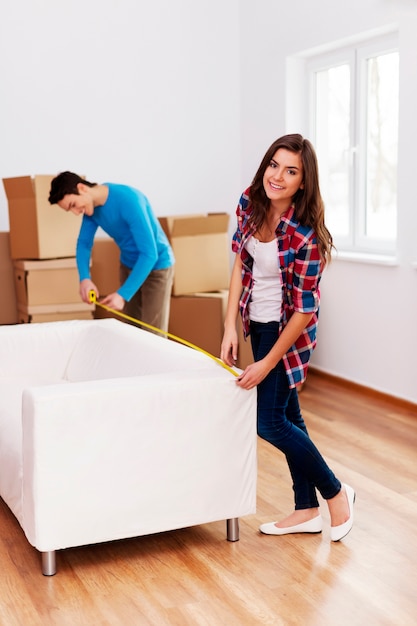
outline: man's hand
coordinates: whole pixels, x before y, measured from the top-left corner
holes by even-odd
[[[80,282],[80,287],[79,291],[81,298],[85,303],[92,304],[90,297],[90,291],[94,291],[96,295],[97,300],[99,296],[99,291],[96,285],[89,279],[85,279]]]
[[[125,304],[125,299],[116,292],[115,292],[106,296],[100,300],[100,303],[105,305],[117,311],[122,311]]]

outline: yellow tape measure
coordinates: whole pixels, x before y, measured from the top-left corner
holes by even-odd
[[[163,330],[129,316],[119,311],[113,309],[103,304],[98,301],[94,290],[89,290],[89,298],[90,302],[118,316],[163,335],[166,337],[176,341],[194,349],[204,354],[213,360],[236,377],[240,374],[234,370],[217,357],[194,344]]]

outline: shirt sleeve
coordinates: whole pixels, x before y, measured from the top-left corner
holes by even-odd
[[[122,217],[127,224],[138,251],[138,257],[127,279],[118,290],[118,293],[128,302],[142,285],[154,267],[158,259],[158,254],[157,243],[154,231],[149,215],[150,208],[147,204],[147,200],[145,196],[137,197],[135,205],[130,204],[129,206],[122,210]]]
[[[76,260],[80,281],[91,278],[90,267],[91,252],[93,245],[94,237],[98,227],[96,223],[90,218],[84,214],[76,246]]]
[[[303,313],[313,313],[318,311],[320,300],[319,284],[321,273],[321,262],[316,238],[314,235],[302,245],[297,252],[295,258],[293,272],[293,291],[292,295],[294,310]]]

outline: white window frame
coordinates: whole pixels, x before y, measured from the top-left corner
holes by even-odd
[[[396,255],[397,238],[390,240],[375,239],[364,234],[364,221],[366,217],[366,149],[367,91],[366,62],[369,58],[398,50],[398,33],[389,34],[359,41],[338,48],[328,49],[322,53],[307,56],[305,69],[307,73],[309,89],[309,96],[308,101],[310,106],[309,133],[313,143],[317,143],[316,120],[316,85],[315,76],[316,72],[343,64],[350,65],[350,147],[346,157],[349,163],[349,234],[345,237],[339,236],[334,238],[338,250],[355,253]],[[396,218],[398,224],[398,210]]]

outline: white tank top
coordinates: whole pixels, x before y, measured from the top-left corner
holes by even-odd
[[[272,321],[279,321],[281,317],[282,293],[282,282],[281,273],[278,264],[277,240],[275,239],[270,242],[264,243],[252,236],[247,241],[245,245],[246,249],[253,259],[253,285],[249,307],[249,318],[254,321],[265,323]]]

